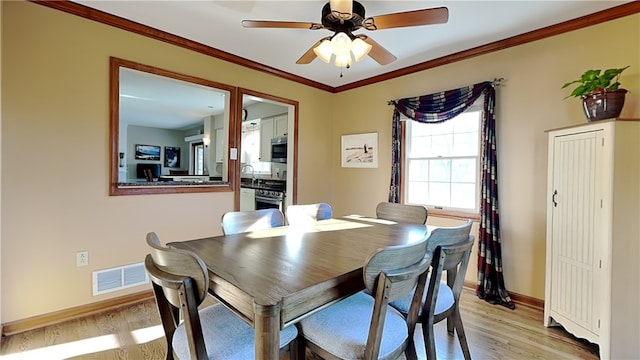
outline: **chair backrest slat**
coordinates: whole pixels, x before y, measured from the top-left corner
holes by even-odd
[[[226,235],[247,232],[267,229],[284,225],[284,215],[279,209],[272,208],[249,211],[238,211],[228,212],[223,215],[221,223],[223,232]]]
[[[466,241],[470,233],[473,222],[469,218],[464,225],[452,227],[439,227],[432,230],[429,237],[428,252],[434,252],[436,247],[439,246],[450,245],[460,243]]]
[[[330,219],[333,217],[333,212],[331,206],[326,203],[317,203],[313,204],[303,204],[291,205],[286,208],[286,218],[289,225],[296,225],[312,223],[314,221]]]
[[[174,249],[163,247],[155,233],[152,232],[147,234],[147,244],[151,247],[150,255],[156,268],[166,274],[159,274],[165,276],[165,280],[167,274],[176,275],[179,277],[188,277],[192,279],[197,293],[198,306],[206,298],[209,284],[208,271],[201,259],[194,254],[186,250]],[[169,301],[175,306],[179,306],[178,290],[164,287],[164,291]],[[154,269],[147,269],[148,271]]]
[[[427,219],[428,213],[426,207],[419,205],[412,205],[395,203],[385,202],[380,202],[376,208],[376,217],[382,219],[393,221],[400,223],[425,224]]]
[[[365,284],[367,288],[372,294],[375,293],[378,277],[382,273],[388,278],[392,285],[388,291],[389,302],[399,298],[410,292],[416,284],[417,280],[421,273],[425,272],[429,266],[429,262],[424,260],[428,241],[421,241],[413,244],[397,246],[392,246],[379,250],[370,256],[367,261],[363,272]]]

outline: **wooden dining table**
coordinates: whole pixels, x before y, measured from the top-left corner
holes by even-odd
[[[209,271],[209,293],[255,328],[255,359],[279,359],[279,330],[322,308],[364,289],[362,269],[366,259],[376,250],[387,246],[413,243],[424,239],[430,231],[426,225],[402,224],[384,220],[354,216],[325,220],[302,226],[287,226],[257,231],[169,243],[170,247],[192,251],[203,260]]]

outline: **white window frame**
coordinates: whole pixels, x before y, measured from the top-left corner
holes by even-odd
[[[254,140],[258,143],[254,145],[258,152],[252,157],[254,161],[249,163],[245,157],[246,153],[246,149],[242,149],[241,160],[242,164],[250,165],[253,169],[253,176],[262,175],[271,175],[271,162],[265,162],[259,161],[259,150],[261,146],[261,125],[262,127],[261,119],[255,119],[247,123],[243,123],[242,130],[241,140],[242,144],[246,144],[246,139],[245,132],[253,132]],[[251,173],[241,173],[241,176],[247,174],[251,175]],[[254,127],[251,123],[257,123]]]
[[[417,204],[425,206],[432,211],[445,211],[460,213],[479,214],[480,210],[481,169],[482,135],[482,127],[483,95],[463,113],[478,112],[478,131],[477,154],[475,157],[476,163],[475,196],[474,202],[475,204],[473,209],[452,207],[443,206],[431,204]],[[403,172],[402,176],[403,182],[403,190],[404,203],[409,204],[416,204],[408,202],[409,196],[409,164],[411,160],[438,159],[452,159],[469,158],[474,156],[443,156],[421,157],[410,158],[410,153],[412,137],[411,134],[411,125],[414,121],[404,117],[400,119],[406,122],[405,143],[405,147],[403,162]]]

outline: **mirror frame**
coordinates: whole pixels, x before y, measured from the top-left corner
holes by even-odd
[[[293,107],[293,136],[292,147],[290,147],[292,159],[292,184],[291,204],[297,204],[298,176],[298,134],[299,102],[297,101],[284,98],[239,87],[237,90],[237,100],[235,114],[237,119],[242,119],[243,109],[243,104],[244,96],[251,96],[264,99]],[[240,124],[235,129],[234,142],[237,146],[239,155],[242,151],[241,147],[242,129],[242,125],[240,120]],[[240,190],[240,162],[238,158],[238,161],[234,161],[234,169],[233,173],[239,175],[234,180],[234,186]],[[238,190],[235,195],[235,209],[239,210],[240,206],[240,193]]]
[[[236,87],[156,67],[114,57],[110,57],[109,91],[110,97],[110,181],[109,196],[126,195],[157,194],[214,192],[227,192],[234,191],[234,185],[236,181],[237,162],[229,158],[230,149],[236,147],[236,119],[238,115],[237,108],[238,91]],[[222,184],[182,185],[169,184],[165,185],[133,186],[119,186],[118,178],[119,166],[118,146],[119,138],[119,87],[120,70],[121,66],[127,68],[205,86],[224,90],[229,92],[229,121],[227,139],[227,182]]]

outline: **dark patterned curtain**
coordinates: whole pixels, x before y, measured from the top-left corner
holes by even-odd
[[[484,105],[482,119],[481,187],[480,224],[478,244],[478,279],[476,293],[478,297],[492,303],[500,304],[513,309],[515,307],[505,287],[504,282],[501,255],[497,178],[497,169],[495,119],[495,90],[492,82],[487,81],[466,87],[422,96],[396,100],[391,102],[394,106],[392,125],[392,171],[389,198],[390,202],[399,202],[400,170],[401,126],[400,118],[402,114],[410,119],[425,123],[437,123],[446,121],[453,118],[463,112],[477,100],[480,96],[484,94]]]

